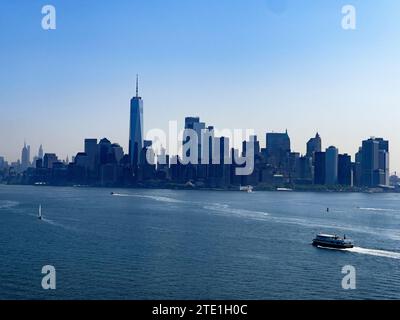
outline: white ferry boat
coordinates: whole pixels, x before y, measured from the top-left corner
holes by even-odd
[[[331,248],[342,249],[353,248],[353,243],[350,239],[346,239],[346,235],[342,238],[336,235],[320,234],[318,234],[312,243],[315,246],[326,247]]]

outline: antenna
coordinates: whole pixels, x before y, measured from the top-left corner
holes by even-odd
[[[139,82],[138,78],[138,74],[136,74],[136,98],[140,97],[139,96],[139,83],[137,82]]]

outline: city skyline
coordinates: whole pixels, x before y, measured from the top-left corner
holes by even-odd
[[[57,30],[47,32],[40,29],[41,1],[33,1],[25,5],[25,10],[16,10],[13,1],[2,1],[1,20],[6,27],[0,28],[5,50],[1,51],[0,102],[2,110],[0,124],[0,154],[10,161],[20,158],[20,148],[25,138],[34,151],[41,144],[64,159],[82,149],[82,137],[105,137],[119,142],[126,152],[129,144],[127,137],[129,113],[126,102],[132,97],[134,75],[139,72],[143,85],[141,91],[146,98],[146,117],[144,133],[153,128],[167,129],[168,120],[177,120],[183,127],[182,118],[186,115],[197,115],[221,128],[253,128],[264,145],[264,132],[290,130],[293,149],[305,153],[305,142],[318,131],[323,138],[323,148],[332,145],[354,157],[361,141],[371,136],[384,137],[391,142],[391,171],[399,171],[400,147],[394,128],[400,115],[398,104],[399,67],[396,62],[400,49],[393,41],[400,26],[396,14],[400,8],[397,2],[351,1],[357,9],[357,30],[345,31],[340,27],[342,2],[338,1],[314,5],[307,1],[284,1],[285,5],[277,6],[278,2],[258,0],[253,2],[203,1],[184,3],[172,1],[167,4],[157,1],[157,9],[141,1],[121,1],[117,7],[105,3],[92,8],[90,1],[85,6],[75,1],[67,2],[53,1],[58,17]],[[141,11],[134,25],[129,24],[131,13]],[[236,22],[243,19],[250,22],[244,26]]]

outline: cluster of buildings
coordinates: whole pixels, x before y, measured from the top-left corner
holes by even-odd
[[[130,186],[143,186],[182,185],[193,187],[211,187],[226,188],[241,185],[284,187],[309,186],[323,186],[327,187],[340,186],[348,188],[388,188],[391,183],[398,184],[398,178],[389,176],[389,142],[381,138],[372,138],[364,140],[353,162],[349,154],[340,154],[336,147],[331,146],[322,151],[322,140],[318,133],[307,142],[305,155],[293,151],[288,133],[267,132],[265,146],[261,147],[259,139],[254,135],[242,143],[242,151],[232,148],[228,137],[214,137],[214,126],[208,126],[197,117],[185,117],[185,130],[191,131],[192,135],[184,135],[182,143],[182,155],[168,155],[164,148],[156,155],[152,147],[152,141],[144,140],[143,133],[143,101],[139,94],[137,81],[136,94],[130,101],[130,112],[129,150],[126,154],[121,146],[106,139],[84,139],[84,149],[73,157],[71,163],[67,158],[64,162],[53,153],[43,153],[42,145],[31,163],[30,156],[30,147],[25,144],[22,150],[21,160],[10,165],[0,156],[0,179],[12,183],[67,185]],[[251,168],[246,173],[238,174],[238,169]]]

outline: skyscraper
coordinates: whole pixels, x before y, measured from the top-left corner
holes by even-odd
[[[319,133],[317,132],[315,137],[310,139],[307,143],[307,151],[306,156],[309,157],[313,157],[315,152],[321,152],[321,139]]]
[[[353,174],[352,169],[351,156],[347,154],[339,154],[338,159],[338,184],[343,185],[351,186],[353,183]]]
[[[139,96],[138,81],[138,75],[136,78],[136,96],[131,99],[130,104],[130,121],[129,144],[129,154],[130,162],[133,167],[137,166],[140,158],[140,154],[143,147],[143,99]]]
[[[207,132],[205,132],[205,123],[200,121],[200,117],[185,117],[185,130],[194,130],[197,136],[198,158],[196,159],[198,163],[202,156],[202,139],[206,133],[213,135],[213,128],[211,127],[208,128]],[[185,131],[183,139],[183,145],[190,143],[190,149],[187,149],[185,155],[188,159],[191,157],[190,150],[195,147],[194,142],[190,142],[190,137],[189,137]],[[209,156],[211,156],[210,151],[212,148],[212,137],[210,136],[208,137],[209,141]],[[185,147],[189,148],[189,146]]]
[[[375,187],[381,185],[388,185],[389,181],[389,145],[388,141],[381,138],[371,138],[362,142],[361,179],[362,185],[368,187]]]
[[[383,185],[388,186],[389,184],[389,175],[390,177],[389,168],[389,141],[385,140],[381,138],[376,138],[376,139],[379,143],[379,163],[380,177],[379,185]]]
[[[331,147],[327,148],[325,153],[326,155],[325,163],[326,167],[325,172],[325,184],[330,185],[336,185],[338,182],[338,149],[333,146],[329,146]]]
[[[43,158],[43,167],[48,169],[52,169],[53,168],[53,164],[58,161],[56,154],[52,153],[45,153],[44,157]]]
[[[323,185],[325,184],[325,180],[326,174],[325,175],[326,167],[326,153],[324,152],[316,152],[314,155],[315,159],[315,163],[314,180],[314,184],[319,185]]]
[[[287,169],[288,165],[290,150],[291,152],[290,143],[290,139],[287,131],[284,133],[266,133],[266,147],[268,158],[268,162],[274,166],[274,167],[279,168]]]
[[[296,165],[296,178],[304,183],[308,183],[312,182],[312,161],[311,157],[306,156],[302,156],[298,158]]]
[[[102,165],[106,164],[110,162],[111,159],[112,161],[111,142],[106,138],[104,138],[100,140],[98,144],[99,164]]]
[[[255,155],[260,153],[260,144],[258,140],[256,135],[250,135],[249,137],[249,141],[243,141],[242,144],[242,156],[245,156],[246,154],[246,153],[247,146],[250,142],[253,146],[254,153]]]
[[[98,154],[99,154],[99,150],[97,144],[97,139],[85,139],[84,142],[84,151],[86,154],[88,158],[88,163],[89,169],[93,171],[96,167],[96,161],[100,160],[99,159]]]
[[[355,155],[355,162],[353,168],[353,182],[354,186],[362,186],[362,147],[360,147],[358,152]]]
[[[41,144],[38,151],[38,159],[43,159],[43,154],[44,156],[43,149],[42,145]]]
[[[21,153],[21,166],[23,170],[27,169],[30,165],[30,148],[29,144],[27,147],[26,142],[24,142],[24,146]]]

